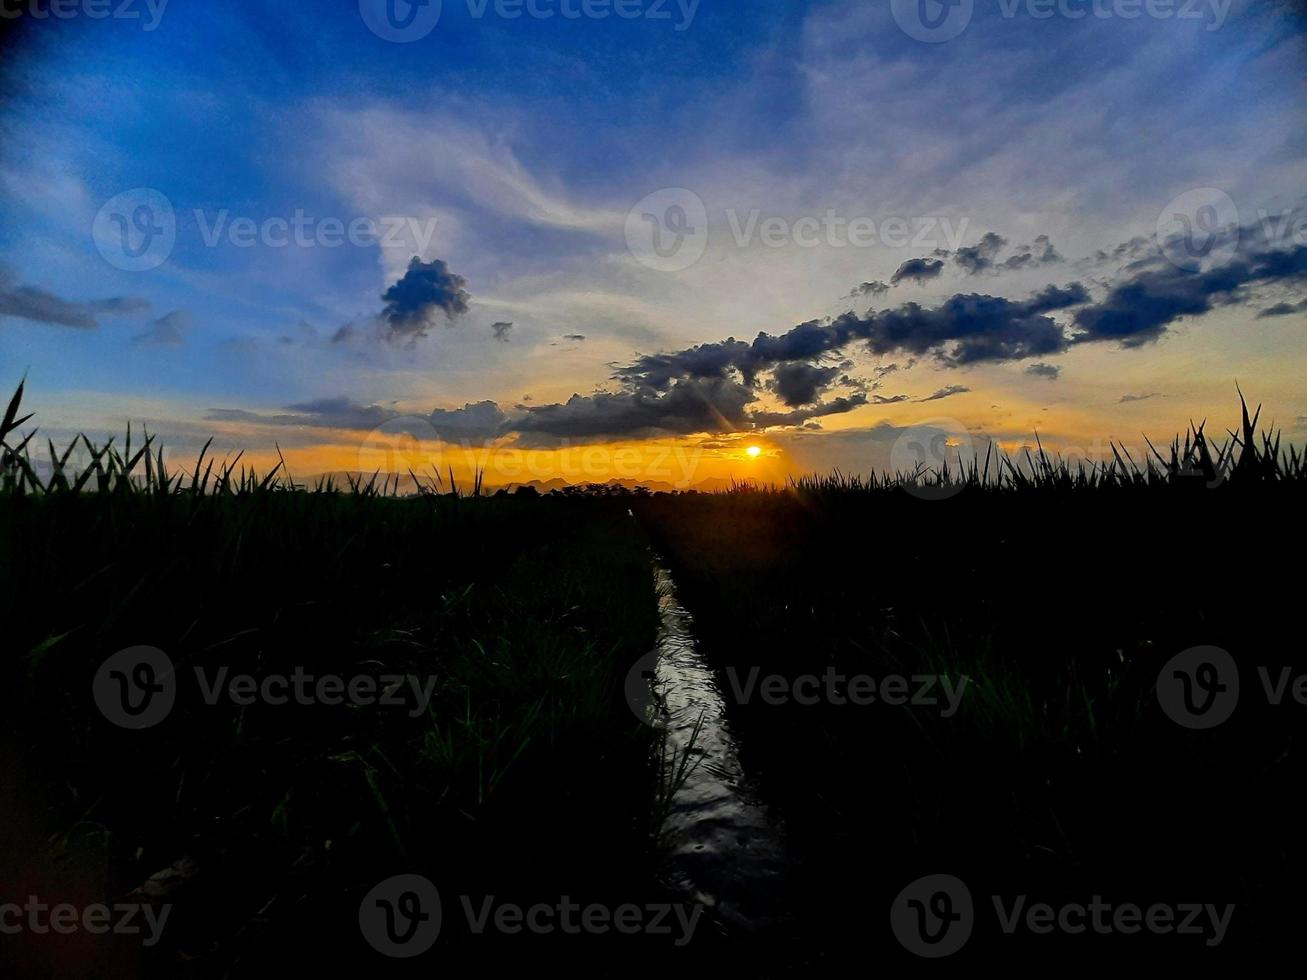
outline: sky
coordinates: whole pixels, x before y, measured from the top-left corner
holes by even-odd
[[[1035,441],[1078,459],[1110,460],[1110,443],[1165,439],[1203,418],[1217,434],[1237,421],[1238,387],[1295,443],[1307,442],[1307,7],[1257,0],[752,0],[304,0],[295,4],[166,0],[0,0],[0,387],[22,380],[42,438],[106,437],[143,425],[184,461],[204,443],[265,469],[283,456],[295,477],[334,471],[484,469],[487,482],[639,480],[654,485],[904,469],[997,446],[1014,453]]]

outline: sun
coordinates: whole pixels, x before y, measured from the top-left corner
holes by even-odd
[[[755,445],[750,445],[746,450],[747,455],[752,458],[756,458],[760,456],[762,451],[760,447]]]

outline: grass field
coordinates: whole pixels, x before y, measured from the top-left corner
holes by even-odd
[[[896,892],[921,875],[946,872],[968,881],[977,898],[1233,903],[1237,912],[1219,949],[1185,936],[1116,936],[1114,947],[1073,936],[1014,939],[979,923],[972,950],[1008,957],[1215,959],[1276,949],[1294,936],[1305,855],[1300,807],[1304,705],[1266,703],[1255,668],[1298,670],[1299,526],[1307,477],[1301,457],[1245,424],[1221,449],[1194,435],[1154,459],[1089,472],[1043,457],[940,475],[866,481],[839,478],[720,494],[394,498],[370,486],[297,488],[281,477],[208,464],[169,474],[156,446],[82,447],[93,463],[40,476],[16,397],[3,423],[5,456],[0,495],[0,590],[5,626],[3,741],[10,823],[1,869],[18,893],[121,896],[139,889],[176,907],[161,943],[52,943],[30,935],[19,952],[36,971],[197,976],[263,975],[275,967],[386,965],[358,937],[359,898],[390,874],[423,873],[450,895],[494,895],[526,905],[563,896],[608,904],[658,898],[656,731],[636,721],[622,691],[628,669],[651,649],[657,624],[648,543],[668,562],[728,701],[747,767],[780,817],[797,860],[788,887],[797,916],[783,955],[764,968],[704,934],[690,951],[591,936],[490,942],[451,927],[441,936],[442,965],[560,961],[587,975],[653,973],[731,962],[744,975],[833,967],[837,954],[910,961],[886,926]],[[925,704],[774,703],[728,695],[751,670],[763,675],[934,676],[965,684],[953,712]],[[1239,664],[1244,690],[1235,716],[1213,730],[1189,730],[1165,716],[1155,695],[1160,668],[1177,653],[1198,645],[1222,646]],[[211,680],[223,669],[260,680],[296,672],[417,680],[402,705],[206,701],[195,671]],[[103,662],[118,651],[144,645],[163,651],[177,670],[176,704],[164,720],[140,731],[110,723],[92,693]]]
[[[628,900],[650,888],[651,730],[637,723],[620,694],[628,666],[652,647],[655,611],[644,541],[623,507],[563,499],[390,499],[375,493],[295,491],[276,478],[228,475],[197,491],[190,473],[172,476],[124,449],[101,454],[101,470],[77,493],[53,478],[48,493],[17,489],[22,469],[9,465],[0,513],[0,583],[5,627],[5,735],[26,769],[25,799],[49,844],[43,856],[6,852],[32,880],[54,865],[77,871],[84,889],[120,896],[180,861],[188,868],[165,944],[147,954],[147,964],[170,976],[182,960],[195,976],[262,970],[269,960],[362,955],[355,919],[360,895],[390,873],[425,872],[449,889],[533,901],[546,895]],[[433,684],[430,707],[415,716],[412,691],[403,707],[208,703],[187,673],[202,667],[211,681],[224,666],[234,674],[413,675]],[[92,678],[111,653],[145,643],[167,653],[179,670],[177,703],[165,721],[145,731],[109,725],[92,700]]]
[[[1123,947],[1051,935],[1017,948],[1030,957],[1210,959],[1283,946],[1294,933],[1305,858],[1297,793],[1307,775],[1300,747],[1307,728],[1302,704],[1269,705],[1258,686],[1256,668],[1303,670],[1293,621],[1302,585],[1297,569],[1302,545],[1291,533],[1307,500],[1302,458],[1259,436],[1245,413],[1244,429],[1218,449],[1199,436],[1144,461],[1090,471],[1047,457],[960,472],[949,487],[924,474],[910,492],[894,481],[812,480],[784,490],[652,498],[638,508],[676,577],[717,668],[781,675],[934,675],[970,681],[953,714],[932,706],[765,703],[757,695],[736,707],[746,760],[784,814],[802,863],[797,875],[809,932],[826,937],[826,951],[869,949],[914,960],[869,924],[909,880],[942,871],[961,877],[977,896],[1023,894],[1055,904],[1102,895],[1116,900],[1235,903],[1237,913],[1219,950],[1183,937],[1129,937]],[[1156,694],[1159,671],[1173,655],[1202,644],[1229,650],[1244,680],[1238,710],[1227,723],[1208,731],[1187,730],[1162,713]],[[972,946],[988,940],[993,954],[1011,956],[1012,942],[979,924]]]

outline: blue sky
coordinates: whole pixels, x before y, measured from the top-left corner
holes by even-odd
[[[407,44],[384,40],[368,27],[371,3],[136,3],[137,18],[24,19],[7,43],[0,157],[0,370],[9,379],[28,373],[37,418],[54,431],[114,432],[134,418],[185,448],[213,430],[227,446],[291,445],[311,469],[394,415],[427,418],[492,400],[498,412],[477,418],[476,439],[504,444],[687,440],[730,463],[744,443],[764,443],[773,471],[884,464],[886,436],[939,415],[977,439],[1022,440],[1036,427],[1069,446],[1181,427],[1192,416],[1228,414],[1236,378],[1290,430],[1307,411],[1298,377],[1304,346],[1303,279],[1294,265],[1263,268],[1266,255],[1306,247],[1303,8],[1279,3],[979,0],[950,9],[925,0],[927,15],[967,17],[958,35],[933,44],[913,36],[916,4],[627,0],[622,18],[607,4],[538,0],[533,17],[520,5],[445,0],[431,32]],[[1212,214],[1244,230],[1236,247],[1205,259],[1248,266],[1236,284],[1212,282],[1203,302],[1129,337],[1098,336],[1028,348],[994,337],[999,353],[964,362],[947,343],[889,342],[871,311],[942,308],[954,295],[1020,300],[1050,286],[1080,285],[1094,310],[1155,261],[1174,272],[1157,229],[1177,198],[1201,220]],[[864,325],[817,355],[770,363],[755,377],[687,374],[650,387],[648,375],[613,374],[644,356],[769,335],[853,310]],[[106,259],[91,230],[108,201],[145,187],[164,196],[175,219],[175,244],[157,267],[134,272]],[[701,201],[707,240],[693,263],[673,270],[641,251],[638,203],[669,188],[651,207]],[[384,325],[382,294],[404,278],[416,254],[426,272],[400,336]],[[333,223],[369,222],[389,239],[328,247]],[[940,251],[938,273],[852,294]],[[1070,335],[1095,320],[1074,304],[1044,314]],[[1122,299],[1164,289],[1173,300],[1198,280],[1155,277]],[[1003,243],[977,268],[957,256],[990,233]],[[302,215],[312,244],[281,244],[279,229]],[[877,241],[851,244],[842,231],[853,220],[875,223]],[[1001,265],[1041,240],[1058,260]],[[663,399],[682,395],[708,410],[677,414]],[[247,248],[229,233],[240,219],[256,228]]]

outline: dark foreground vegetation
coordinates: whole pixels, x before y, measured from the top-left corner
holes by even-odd
[[[1150,457],[1092,470],[1042,455],[913,481],[808,480],[785,490],[652,498],[637,505],[694,615],[702,641],[718,669],[781,675],[943,675],[970,680],[955,715],[931,706],[748,703],[735,706],[747,764],[784,815],[799,862],[796,905],[815,957],[861,951],[920,964],[889,936],[887,911],[900,888],[925,874],[948,873],[968,884],[978,910],[969,952],[995,962],[1043,958],[1064,964],[1091,959],[1223,962],[1293,949],[1304,904],[1307,704],[1269,705],[1257,668],[1275,680],[1307,674],[1299,628],[1307,475],[1301,456],[1258,432],[1246,409],[1241,428],[1217,446],[1200,431]],[[1226,938],[1214,949],[1192,935],[1004,935],[993,910],[994,895],[1045,902],[1232,903],[1235,908]],[[1209,730],[1188,730],[1162,712],[1156,693],[1159,672],[1171,657],[1200,644],[1225,648],[1240,667],[1239,705],[1227,722]]]
[[[96,452],[97,465],[51,478],[38,492],[25,462],[9,453],[0,508],[0,600],[3,604],[4,791],[0,872],[7,901],[31,894],[102,902],[145,886],[176,906],[161,943],[145,952],[129,938],[0,937],[7,959],[21,959],[34,975],[267,976],[277,968],[388,964],[359,939],[358,906],[366,891],[391,874],[419,873],[439,884],[448,912],[440,941],[446,965],[468,944],[477,963],[493,965],[498,951],[459,933],[454,895],[494,895],[502,901],[643,901],[650,890],[651,732],[630,713],[621,691],[628,666],[652,647],[655,619],[646,548],[625,508],[564,499],[390,499],[373,492],[304,492],[278,479],[216,469],[171,474],[140,446]],[[412,690],[404,706],[205,703],[196,667],[263,678],[276,674],[411,675],[434,683],[430,707],[415,716]],[[178,665],[177,704],[164,721],[143,731],[110,725],[92,699],[93,676],[110,654],[142,644],[160,648]],[[603,959],[603,944],[567,939],[569,960]],[[7,445],[15,447],[13,412],[5,424]],[[505,955],[520,953],[534,937],[522,937]]]
[[[264,976],[291,969],[437,970],[542,965],[586,975],[646,975],[725,963],[743,977],[820,969],[926,966],[895,942],[887,912],[902,887],[925,874],[948,873],[967,882],[978,908],[974,939],[944,966],[1033,959],[1221,962],[1290,947],[1303,909],[1306,705],[1268,703],[1257,670],[1301,672],[1300,602],[1305,464],[1248,420],[1220,447],[1199,432],[1152,458],[1089,471],[1043,457],[889,480],[832,479],[722,494],[391,498],[373,484],[309,489],[203,459],[189,472],[168,472],[156,445],[82,446],[91,461],[39,473],[17,397],[0,427],[0,590],[4,627],[0,872],[6,895],[88,902],[134,894],[175,907],[163,940],[148,950],[129,937],[2,936],[5,958],[35,975]],[[761,964],[705,929],[686,950],[645,936],[471,936],[451,908],[462,894],[518,903],[666,901],[656,879],[657,741],[626,704],[626,671],[651,648],[657,620],[647,550],[649,539],[670,565],[727,697],[749,770],[782,820],[796,862],[787,889],[794,924]],[[1177,935],[1002,935],[992,897],[1042,902],[1208,903],[1236,908],[1221,945]],[[431,680],[430,705],[363,705],[206,703],[193,669],[264,677],[295,672]],[[925,705],[777,704],[731,694],[755,669],[760,676],[865,675],[968,679],[955,713]],[[447,912],[438,950],[411,962],[383,959],[359,938],[358,904],[374,884],[397,873],[419,873],[439,884]],[[1169,658],[1199,644],[1223,647],[1238,661],[1243,690],[1232,718],[1209,731],[1182,727],[1159,708],[1156,679]],[[105,658],[139,644],[163,650],[177,668],[177,704],[162,723],[137,731],[110,723],[91,694]]]

